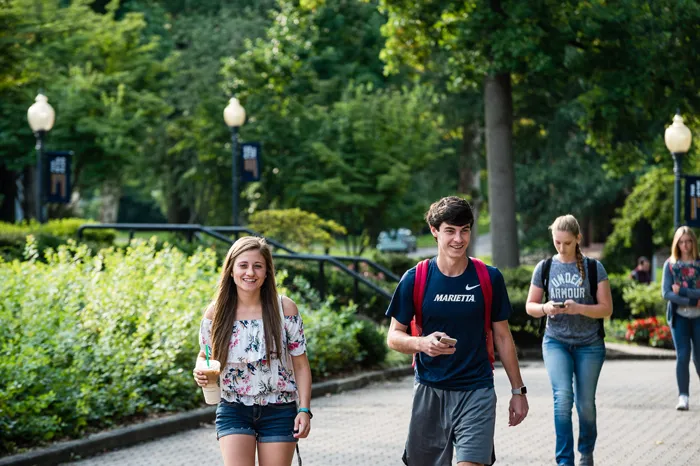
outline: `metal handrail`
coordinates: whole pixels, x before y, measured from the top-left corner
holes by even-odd
[[[386,277],[392,281],[399,282],[400,278],[392,272],[378,263],[366,258],[358,256],[341,256],[331,255],[329,256],[342,261],[349,261],[356,264],[362,262],[382,273]],[[217,232],[235,233],[244,232],[256,236],[265,236],[257,232],[246,227],[219,226],[206,227]],[[275,240],[268,237],[265,237],[267,242],[278,248],[286,251],[292,254],[299,254],[287,246]]]
[[[83,231],[93,229],[109,229],[130,231],[130,241],[135,231],[160,231],[183,232],[192,234],[201,232],[230,245],[234,242],[220,231],[236,233],[242,232],[257,236],[264,236],[245,227],[208,227],[197,224],[145,224],[123,223],[104,223],[102,224],[85,224],[80,226],[77,231],[78,237],[82,239]],[[358,286],[360,282],[388,300],[392,299],[391,294],[367,279],[360,274],[348,268],[337,257],[326,255],[300,254],[276,241],[266,238],[267,242],[290,253],[288,254],[273,254],[274,259],[280,259],[310,261],[315,261],[319,263],[320,292],[322,299],[325,294],[325,278],[323,264],[327,262],[354,278],[355,284],[355,298],[359,297]],[[390,278],[398,281],[398,277],[378,264],[374,263],[378,270],[383,269],[383,273]],[[366,259],[344,256],[340,256],[344,260],[353,260],[357,262],[373,262]]]

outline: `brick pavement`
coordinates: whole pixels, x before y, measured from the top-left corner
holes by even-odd
[[[608,361],[604,366],[598,393],[599,435],[596,456],[597,466],[638,465],[677,465],[700,466],[700,384],[693,374],[691,385],[691,411],[678,413],[674,409],[676,396],[674,361]],[[314,416],[312,435],[300,444],[304,466],[365,466],[401,465],[400,457],[407,429],[411,394],[411,379],[405,378],[400,380],[375,384],[363,389],[313,400]],[[497,465],[539,466],[553,464],[554,432],[553,428],[551,391],[543,364],[534,362],[523,369],[524,378],[530,390],[530,415],[521,426],[512,429],[507,426],[508,381],[503,370],[496,368],[496,380],[499,402],[496,437]],[[83,466],[218,465],[223,465],[212,425],[71,464]]]

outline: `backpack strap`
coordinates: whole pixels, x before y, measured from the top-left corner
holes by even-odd
[[[493,337],[493,332],[491,319],[493,298],[493,290],[490,276],[487,268],[484,262],[476,258],[470,257],[470,261],[474,264],[484,298],[485,318],[485,324],[486,346],[489,360],[492,370],[494,369],[495,355]]]
[[[545,302],[549,302],[549,292],[548,288],[549,284],[549,278],[552,262],[552,258],[550,257],[544,261],[541,273],[543,285],[544,292]],[[546,316],[540,318],[539,334],[541,337],[544,333],[546,327],[546,323],[547,319]]]
[[[422,306],[427,284],[427,277],[430,259],[425,259],[417,264],[413,290],[413,294],[414,316],[409,326],[410,334],[412,336],[422,336]],[[416,364],[416,354],[414,354],[412,365],[414,368]]]
[[[545,299],[545,303],[549,301],[549,292],[548,288],[549,282],[549,278],[552,262],[552,258],[550,257],[544,261],[541,274],[542,276],[543,286]]]
[[[590,293],[593,298],[595,304],[597,304],[597,290],[598,286],[597,265],[597,261],[594,259],[586,257],[586,261],[587,271],[589,281],[590,289]]]
[[[590,288],[590,293],[593,299],[594,304],[598,303],[597,297],[598,281],[597,261],[598,260],[586,257],[586,265]],[[605,338],[604,319],[597,319],[599,326],[598,333],[601,338]]]
[[[427,283],[427,276],[430,259],[425,259],[417,264],[413,292],[414,316],[410,324],[411,336],[422,336],[422,308],[423,300]]]

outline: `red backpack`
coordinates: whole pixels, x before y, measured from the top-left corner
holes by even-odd
[[[485,316],[485,328],[487,352],[490,363],[493,371],[495,360],[493,338],[493,332],[491,322],[492,299],[493,291],[490,276],[484,262],[478,259],[470,257],[470,261],[474,264],[482,291],[484,296]],[[427,283],[427,276],[430,258],[417,263],[413,294],[414,312],[414,317],[410,324],[410,332],[412,336],[422,336],[422,305]],[[413,364],[415,368],[415,355],[414,355]]]

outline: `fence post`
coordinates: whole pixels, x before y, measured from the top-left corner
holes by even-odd
[[[319,260],[319,271],[318,286],[321,300],[325,300],[325,285],[324,260]]]
[[[354,278],[354,299],[356,304],[358,303],[359,299],[359,280],[356,278]],[[359,274],[360,272],[359,262],[358,260],[354,260],[354,265],[355,273]]]

